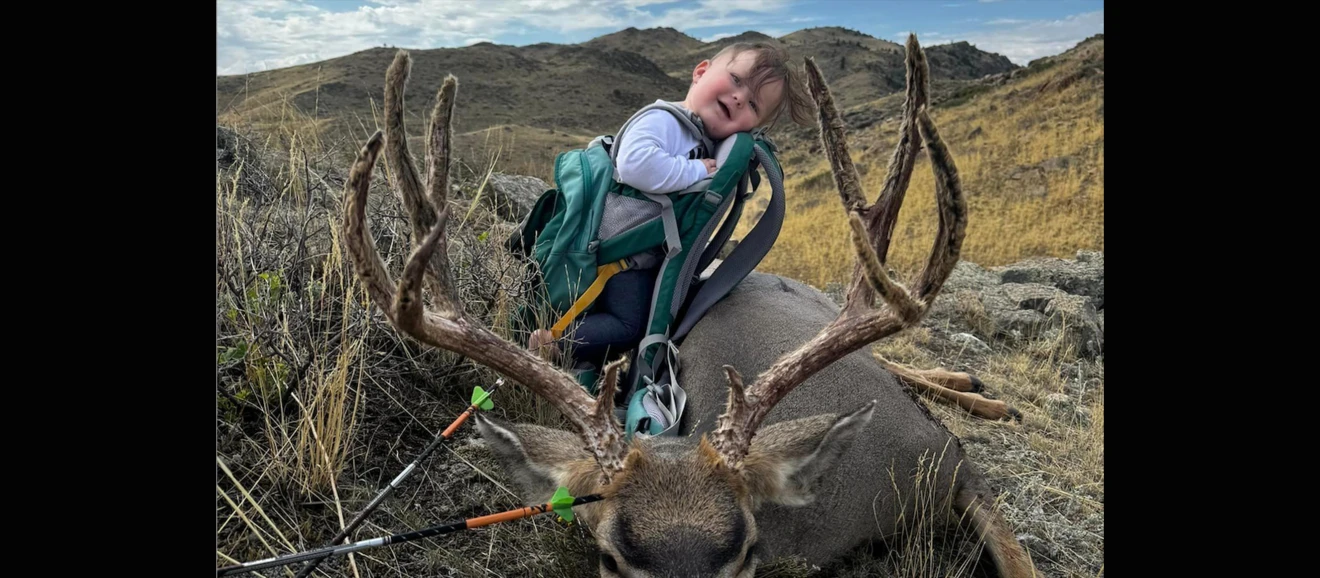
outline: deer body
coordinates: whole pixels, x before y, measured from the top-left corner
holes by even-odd
[[[612,410],[621,360],[607,366],[596,398],[552,364],[469,319],[457,297],[445,252],[450,128],[458,80],[448,77],[438,92],[429,137],[426,188],[413,166],[403,126],[403,94],[411,60],[401,51],[386,74],[385,130],[372,136],[361,150],[346,182],[343,235],[355,269],[370,296],[397,329],[424,343],[464,354],[534,391],[565,416],[575,432],[507,422],[477,414],[475,425],[529,503],[545,503],[560,485],[575,495],[600,494],[604,499],[575,509],[598,541],[601,577],[752,577],[758,564],[774,556],[797,555],[823,567],[866,540],[891,535],[904,524],[953,511],[984,541],[999,574],[1006,578],[1032,577],[1035,571],[1009,526],[987,507],[992,499],[986,482],[964,458],[956,439],[870,354],[868,345],[919,323],[959,258],[968,218],[956,167],[925,108],[928,66],[914,35],[906,45],[908,84],[900,136],[879,201],[868,205],[849,154],[841,120],[818,68],[807,59],[808,85],[817,104],[824,153],[830,160],[858,259],[845,307],[839,308],[818,291],[794,280],[752,273],[701,321],[682,344],[679,377],[689,396],[679,438],[625,438]],[[934,175],[939,225],[927,264],[909,288],[890,279],[882,263],[918,150],[924,148]],[[375,248],[364,214],[372,170],[382,149],[391,165],[394,183],[412,222],[414,250],[396,283]],[[911,509],[916,498],[941,503],[932,514]]]
[[[773,407],[757,435],[744,477],[733,476],[702,450],[703,437],[712,433],[729,395],[724,365],[759,374],[812,337],[839,315],[839,307],[819,291],[796,280],[754,272],[710,310],[682,344],[680,381],[688,393],[688,406],[677,438],[639,438],[632,443],[633,451],[646,455],[610,484],[619,492],[609,504],[583,506],[582,521],[594,532],[611,567],[622,567],[624,557],[650,571],[602,572],[602,576],[740,576],[741,545],[761,562],[792,555],[822,568],[870,540],[887,538],[902,530],[899,522],[921,516],[963,515],[969,505],[990,495],[988,485],[962,452],[957,440],[865,349],[852,352],[815,373]],[[611,492],[595,482],[598,467],[573,434],[530,425],[512,426],[481,417],[478,428],[520,486],[528,504],[546,500],[560,484],[580,493]],[[771,480],[779,470],[798,480],[775,489]],[[916,500],[944,501],[943,506],[916,511]],[[730,479],[751,498],[743,499],[729,489]],[[1002,531],[986,539],[1012,539]],[[763,440],[775,449],[756,452]],[[924,520],[928,525],[949,522],[941,518]]]
[[[810,564],[825,565],[865,540],[894,534],[901,504],[894,485],[902,495],[901,501],[911,507],[913,479],[921,456],[944,457],[934,478],[940,490],[950,489],[956,468],[965,489],[973,475],[970,464],[964,461],[960,446],[952,435],[864,348],[840,359],[809,378],[775,406],[762,427],[822,414],[846,414],[875,399],[874,415],[814,491],[815,499],[806,507],[767,504],[756,514],[767,555],[793,554],[803,556]],[[751,376],[766,370],[780,356],[810,339],[839,314],[839,308],[820,291],[791,279],[754,272],[710,311],[683,343],[681,382],[688,393],[688,412],[680,435],[699,436],[712,430],[728,396],[722,366],[728,364]]]

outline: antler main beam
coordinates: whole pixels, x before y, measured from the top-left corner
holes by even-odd
[[[529,351],[511,343],[465,317],[452,281],[444,247],[447,216],[446,198],[452,112],[457,83],[453,76],[446,77],[432,116],[427,172],[431,196],[426,197],[407,148],[402,119],[403,92],[411,62],[406,52],[400,51],[388,72],[386,87],[387,118],[385,134],[377,130],[359,153],[345,186],[346,202],[343,233],[355,269],[371,297],[397,329],[423,343],[462,354],[530,388],[561,412],[576,428],[587,447],[599,462],[605,482],[622,469],[626,444],[611,411],[613,392],[593,399],[573,379]],[[365,207],[373,169],[385,140],[389,143],[387,154],[397,193],[408,209],[415,248],[405,266],[401,283],[396,286],[376,249],[365,218]],[[420,290],[424,282],[431,284],[433,304],[440,312],[426,310]],[[608,367],[605,389],[613,389],[618,364]]]
[[[827,365],[860,348],[920,322],[958,260],[966,226],[966,209],[955,164],[925,109],[927,62],[913,34],[907,40],[907,91],[902,122],[903,132],[891,161],[889,176],[877,204],[867,206],[847,147],[844,126],[824,78],[812,59],[805,60],[809,88],[818,108],[821,136],[852,231],[858,257],[853,283],[839,317],[802,347],[782,357],[745,390],[736,369],[725,366],[731,384],[727,412],[719,417],[711,442],[731,467],[739,468],[749,449],[752,437],[771,409],[795,387]],[[921,144],[925,141],[935,178],[939,225],[933,249],[913,293],[888,277],[883,264],[893,226],[910,180],[911,168]],[[880,309],[871,308],[876,293],[885,301]]]

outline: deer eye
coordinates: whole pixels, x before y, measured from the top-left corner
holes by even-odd
[[[600,558],[601,564],[609,571],[618,575],[619,569],[616,560],[609,554],[602,552]]]

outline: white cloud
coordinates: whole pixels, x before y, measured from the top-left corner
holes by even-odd
[[[657,15],[651,15],[644,13],[635,13],[629,16],[640,19],[646,25],[634,23],[629,24],[638,28],[649,27],[671,27],[681,30],[736,26],[754,27],[763,23],[777,22],[787,15],[789,0],[702,0],[694,7],[674,8]],[[768,18],[762,15],[778,16],[780,18]]]
[[[217,74],[236,74],[327,59],[382,45],[423,48],[465,45],[514,33],[539,30],[562,33],[600,30],[602,34],[629,26],[648,28],[667,26],[681,30],[743,25],[749,29],[780,22],[786,15],[790,0],[702,0],[696,5],[656,8],[673,0],[372,0],[350,12],[332,12],[301,2],[286,0],[228,0],[217,3]]]
[[[226,0],[217,3],[217,74],[235,74],[307,63],[341,56],[372,47],[387,45],[421,49],[456,46],[545,32],[569,35],[583,39],[631,26],[639,28],[672,27],[709,42],[751,29],[777,38],[800,27],[795,24],[822,18],[789,8],[798,0],[699,0],[695,3],[676,4],[671,0],[371,0],[348,12],[332,12],[298,0]],[[1017,64],[1064,51],[1081,40],[1103,30],[1103,10],[1052,21],[1001,19],[992,21],[993,28],[959,34],[919,33],[924,46],[966,39],[982,50],[1003,54]],[[892,36],[900,43],[906,39],[907,31]]]
[[[786,0],[701,0],[700,4],[703,10],[713,10],[722,13],[737,11],[742,11],[772,13],[786,8],[790,2]]]
[[[699,39],[703,42],[713,42],[720,39],[730,37],[735,35],[731,33],[720,33],[704,38]]]
[[[242,1],[217,4],[217,74],[237,73],[271,67],[280,62],[310,61],[344,55],[374,46],[389,45],[423,48],[463,45],[473,38],[493,39],[511,28],[527,26],[563,31],[600,27],[621,27],[616,10],[605,10],[605,1],[525,0],[521,2],[461,0],[402,2],[395,0],[376,0],[351,12],[332,13],[313,6],[279,0]]]
[[[980,31],[957,35],[956,40],[965,40],[982,50],[1004,55],[1016,64],[1025,65],[1037,58],[1058,54],[1074,46],[1083,40],[1095,34],[1104,32],[1104,11],[1097,11],[1068,16],[1062,19],[1025,21],[994,30]]]
[[[999,24],[998,28],[961,33],[921,32],[916,34],[923,47],[966,41],[981,50],[1003,55],[1015,64],[1024,65],[1037,58],[1061,53],[1093,35],[1104,31],[1103,10],[1069,16],[1059,20],[1003,20],[986,24]],[[908,31],[894,32],[890,37],[899,43],[906,42]]]

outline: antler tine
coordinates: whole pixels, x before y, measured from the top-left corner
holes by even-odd
[[[831,93],[812,57],[806,58],[805,63],[809,90],[816,101],[821,134],[824,144],[824,151],[831,165],[832,173],[845,210],[854,213],[860,213],[866,210],[867,204],[861,189],[860,178],[851,158],[847,145],[843,120],[838,113]]]
[[[755,406],[746,394],[741,376],[732,365],[724,365],[730,388],[725,414],[720,415],[717,419],[717,428],[713,435],[712,445],[720,453],[727,465],[735,469],[740,469],[746,453],[742,448],[748,447],[755,430],[745,426],[751,419],[749,409]]]
[[[414,335],[423,332],[422,326],[425,321],[425,308],[420,292],[423,275],[445,235],[444,228],[449,216],[446,209],[438,216],[437,221],[421,244],[417,246],[405,265],[402,281],[398,287],[394,304],[395,311],[392,319],[399,328],[409,335]]]
[[[876,231],[872,246],[881,265],[885,263],[894,227],[906,193],[915,164],[915,160],[923,142],[916,126],[916,111],[927,105],[929,73],[927,60],[914,35],[910,33],[905,46],[906,88],[901,120],[899,138],[892,153],[886,172],[886,178],[876,203],[867,208],[863,215],[867,230]],[[854,272],[854,280],[847,293],[847,303],[856,303],[869,308],[875,300],[869,285],[863,280],[860,262]]]
[[[452,113],[456,95],[457,78],[447,74],[437,95],[437,101],[433,110],[428,141],[428,167],[429,201],[434,207],[443,209],[447,208],[448,179],[452,132]],[[430,261],[430,270],[434,277],[433,302],[456,315],[462,315],[463,308],[456,286],[453,281],[446,251],[442,249],[437,251]],[[446,222],[440,218],[433,227],[443,230]]]
[[[571,422],[600,465],[605,483],[622,468],[626,447],[621,430],[609,408],[613,399],[595,400],[581,388],[575,380],[532,353],[511,343],[465,317],[454,299],[443,315],[426,309],[421,298],[423,279],[435,279],[431,275],[437,262],[446,264],[441,278],[448,279],[448,263],[437,258],[443,251],[448,210],[430,214],[431,227],[424,229],[405,267],[401,284],[396,287],[372,241],[365,218],[365,208],[372,171],[384,141],[391,141],[390,132],[402,133],[402,123],[387,122],[385,137],[379,130],[370,138],[357,157],[345,186],[346,201],[343,233],[354,267],[372,299],[400,331],[424,343],[465,355],[528,387],[551,404]],[[450,76],[442,89],[437,111],[450,109],[456,84]],[[438,119],[433,117],[433,130],[451,131],[450,114]],[[406,73],[408,61],[405,54],[396,60],[390,71]],[[436,174],[435,164],[448,162],[439,153],[431,156],[431,176]],[[386,84],[401,89],[404,83],[397,77],[390,77]],[[415,233],[423,212],[410,215]],[[398,184],[406,181],[405,171],[396,171]],[[431,197],[444,207],[444,197]],[[437,301],[443,301],[444,292],[436,292]],[[411,159],[404,156],[401,163],[411,165]]]
[[[367,232],[364,205],[371,178],[371,173],[382,147],[383,132],[377,130],[360,151],[345,183],[345,197],[344,238],[356,271],[373,301],[378,304],[389,304],[395,292],[393,282],[381,259],[371,236]],[[381,305],[387,314],[393,316],[392,308]]]
[[[808,84],[819,111],[821,135],[853,234],[853,243],[858,255],[853,284],[840,316],[807,343],[780,358],[744,391],[739,374],[730,367],[726,367],[730,382],[730,399],[725,413],[719,416],[712,443],[730,467],[739,467],[759,426],[774,406],[795,387],[826,366],[861,347],[918,323],[956,264],[966,228],[966,209],[954,161],[925,110],[927,63],[914,35],[910,35],[907,45],[908,99],[904,107],[903,132],[890,165],[890,175],[876,205],[866,206],[857,175],[848,153],[842,122],[822,74],[811,59],[806,60]],[[915,295],[888,277],[883,264],[892,228],[908,185],[912,163],[922,140],[928,143],[935,180],[940,226],[930,258],[919,278]],[[887,307],[871,309],[875,292],[882,297]]]
[[[432,112],[428,143],[428,172],[429,200],[436,208],[445,206],[449,189],[449,161],[452,145],[452,119],[458,80],[451,74],[447,74],[437,94],[436,104]]]
[[[616,393],[618,376],[621,366],[627,361],[627,357],[622,357],[606,365],[604,372],[604,378],[596,399],[596,405],[592,413],[600,415],[600,419],[607,419],[613,412],[613,400]]]
[[[430,183],[432,190],[430,200],[423,193],[423,184],[415,168],[409,149],[404,123],[404,94],[412,63],[408,52],[399,50],[387,71],[384,102],[385,114],[386,159],[394,184],[393,188],[409,216],[413,245],[419,245],[436,223],[437,210],[444,208],[445,195],[435,193],[448,187],[448,146],[435,147],[443,158],[431,153],[428,158]],[[447,250],[435,251],[426,274],[435,305],[447,316],[453,317],[461,314],[461,303],[450,279]],[[452,108],[452,96],[456,88],[446,78],[433,113],[432,140],[449,141],[449,130],[445,128],[441,137],[434,136],[437,131],[434,121],[443,121],[443,126],[447,127],[450,120],[448,113]],[[436,117],[441,110],[446,111],[442,119]],[[450,98],[446,99],[446,88]]]
[[[957,168],[947,147],[940,137],[934,123],[923,106],[918,112],[918,127],[924,140],[933,171],[939,212],[939,224],[931,254],[926,266],[918,278],[916,295],[927,306],[932,303],[959,260],[961,247],[967,223],[966,205]]]

